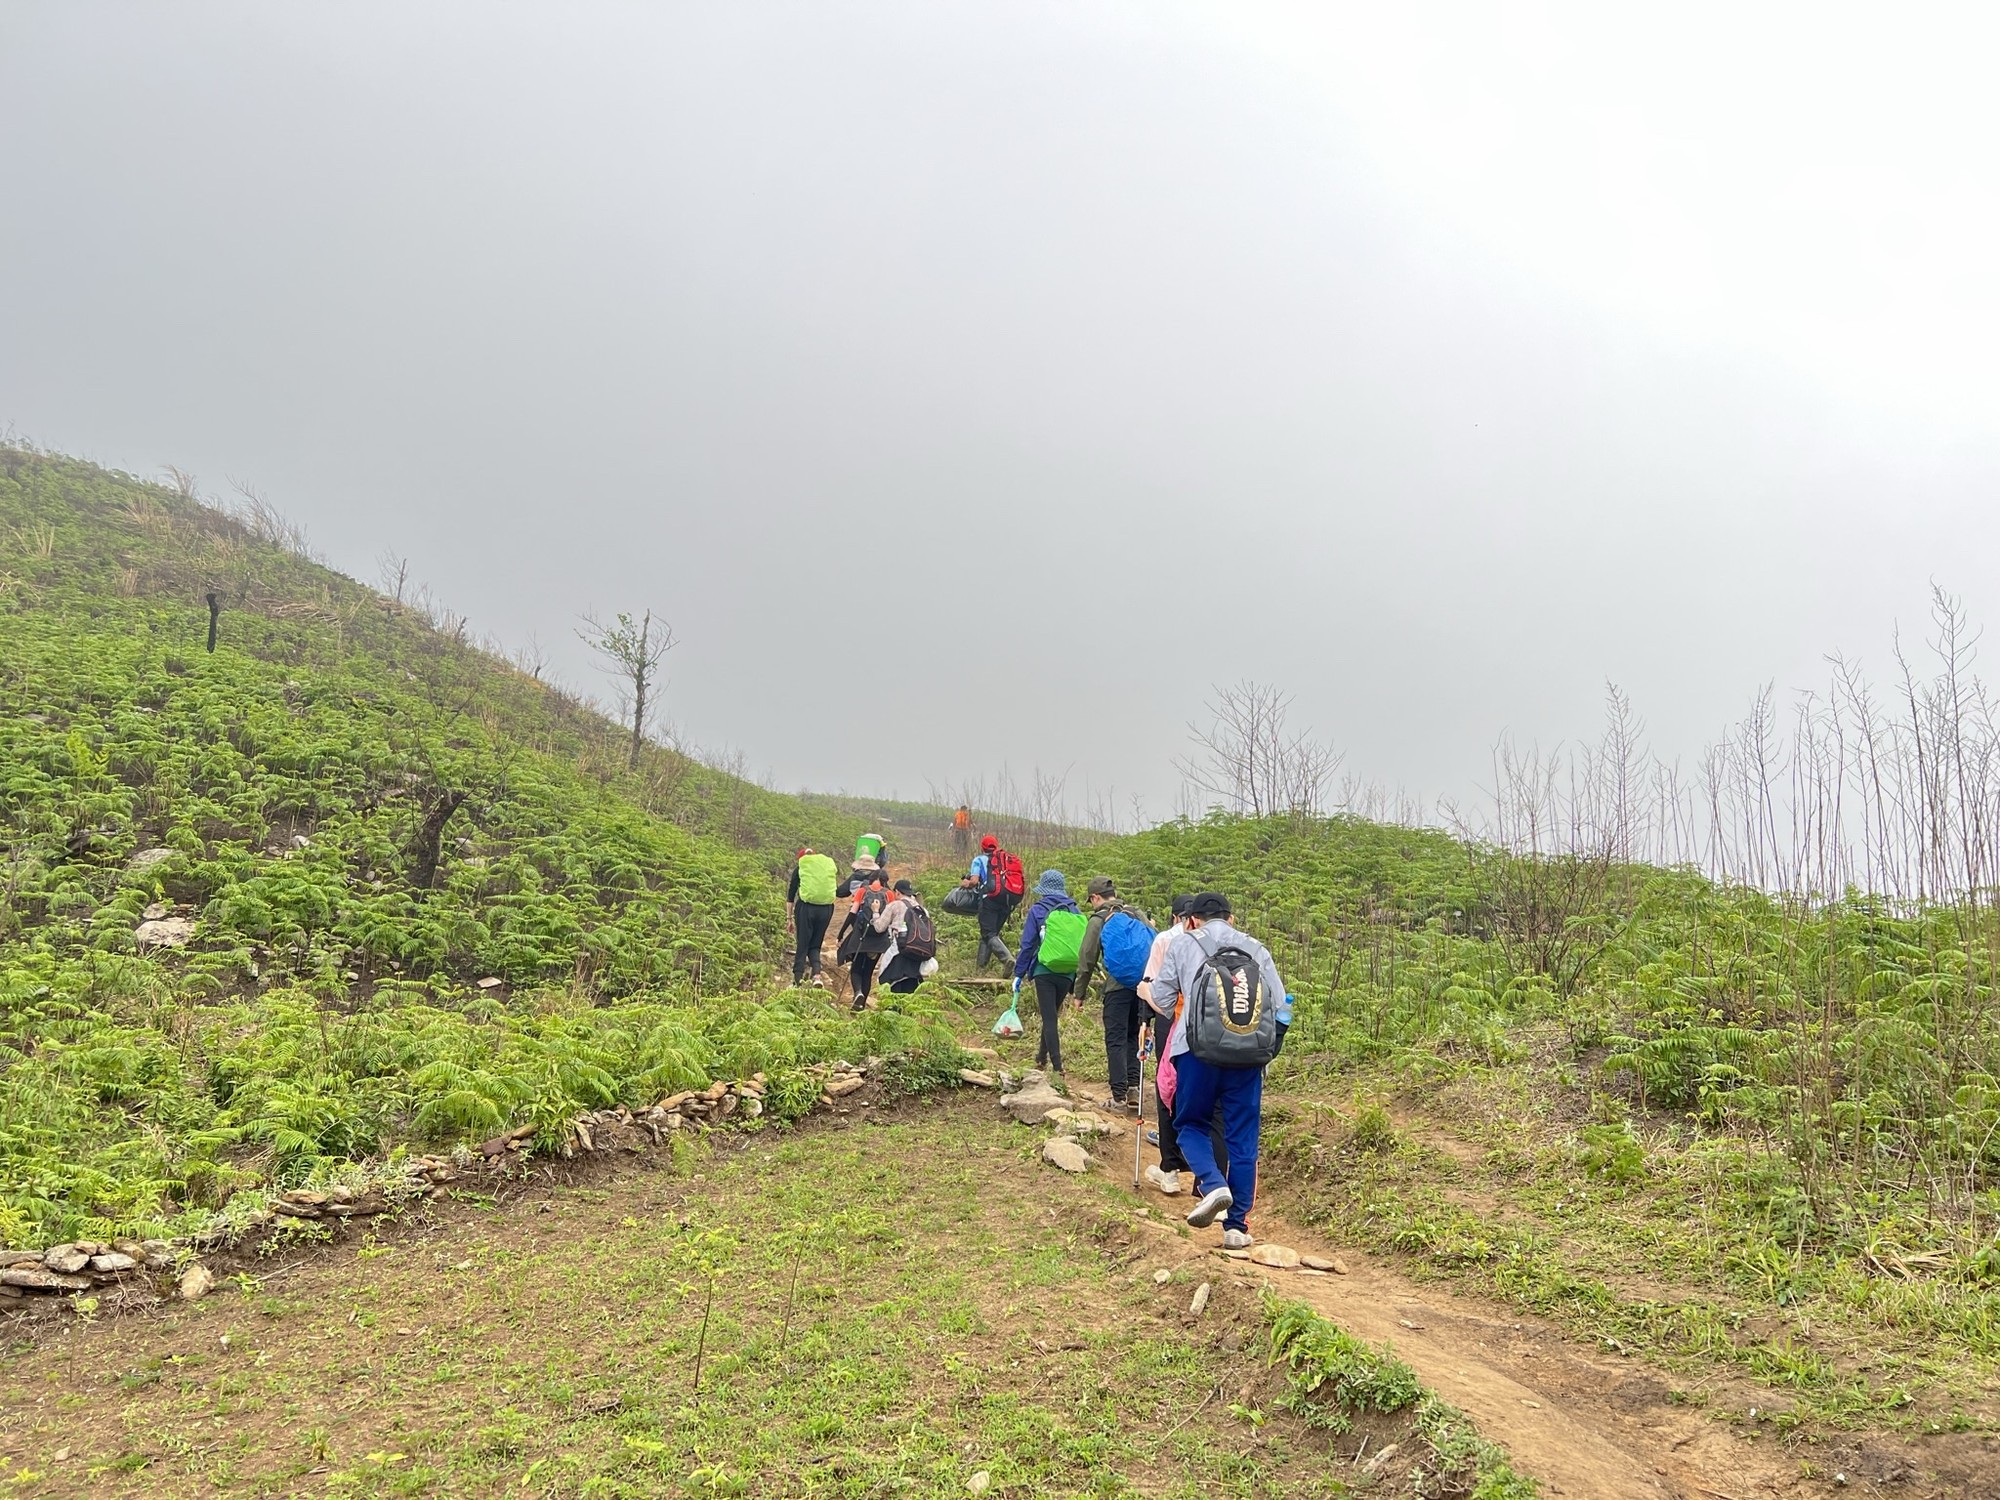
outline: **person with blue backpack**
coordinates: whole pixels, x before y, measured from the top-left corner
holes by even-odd
[[[1028,910],[1014,967],[1013,991],[1017,998],[1024,981],[1032,978],[1041,1019],[1036,1064],[1063,1073],[1059,1026],[1062,1002],[1072,993],[1086,920],[1067,892],[1064,873],[1053,869],[1042,872],[1036,888],[1036,899]]]
[[[1111,877],[1092,877],[1086,888],[1090,912],[1081,941],[1073,992],[1079,1004],[1087,998],[1089,986],[1101,962],[1105,979],[1101,997],[1110,1095],[1107,1106],[1138,1111],[1142,1103],[1139,1040],[1147,1008],[1137,993],[1156,933],[1143,914],[1127,906],[1118,896]]]

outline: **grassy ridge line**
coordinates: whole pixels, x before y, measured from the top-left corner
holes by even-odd
[[[1469,1417],[1423,1386],[1414,1370],[1385,1348],[1379,1350],[1350,1335],[1305,1304],[1266,1293],[1265,1312],[1270,1325],[1271,1359],[1286,1364],[1289,1408],[1312,1426],[1336,1436],[1351,1429],[1353,1414],[1410,1412],[1415,1432],[1429,1450],[1427,1461],[1418,1461],[1411,1481],[1418,1493],[1430,1493],[1426,1485],[1434,1481],[1473,1500],[1534,1500],[1541,1492],[1538,1483],[1516,1471],[1502,1449],[1482,1437]],[[1397,1469],[1410,1469],[1407,1459]]]
[[[664,747],[647,746],[637,775],[624,774],[627,733],[575,694],[533,676],[469,640],[462,620],[441,610],[399,603],[298,552],[298,539],[267,519],[246,521],[150,482],[73,459],[0,442],[0,556],[0,613],[53,615],[88,634],[132,632],[197,655],[208,627],[204,593],[218,591],[223,607],[221,642],[292,669],[346,668],[375,675],[381,687],[481,725],[511,744],[548,755],[619,791],[645,810],[776,860],[803,838],[835,849],[861,827],[855,816],[761,788]]]

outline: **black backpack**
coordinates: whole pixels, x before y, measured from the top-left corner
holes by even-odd
[[[912,899],[906,898],[905,931],[898,941],[899,950],[919,960],[929,960],[937,957],[937,940],[933,919],[927,910]]]
[[[1187,1046],[1196,1058],[1215,1066],[1231,1068],[1263,1068],[1278,1052],[1277,1006],[1274,998],[1263,994],[1260,961],[1244,949],[1226,945],[1205,958],[1186,994],[1184,1021]]]

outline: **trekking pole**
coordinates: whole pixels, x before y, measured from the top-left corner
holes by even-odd
[[[1134,1157],[1133,1184],[1135,1191],[1140,1187],[1144,1138],[1146,1061],[1151,1050],[1149,1037],[1147,1045],[1141,1049],[1138,1059],[1139,1071],[1139,1084],[1138,1088],[1139,1108],[1137,1119],[1133,1122],[1133,1131],[1135,1140]]]

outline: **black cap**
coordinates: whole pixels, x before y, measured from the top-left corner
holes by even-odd
[[[1192,894],[1182,894],[1173,896],[1171,904],[1171,915],[1176,919],[1184,917],[1188,914],[1194,900]]]
[[[895,882],[893,889],[900,894],[909,895],[914,894],[914,884],[906,877]]]
[[[1099,896],[1110,897],[1115,896],[1116,892],[1114,881],[1110,877],[1101,876],[1091,878],[1087,884],[1086,891],[1087,896]]]
[[[1192,898],[1187,914],[1201,919],[1226,918],[1232,916],[1232,909],[1227,898],[1217,892],[1203,892]]]

